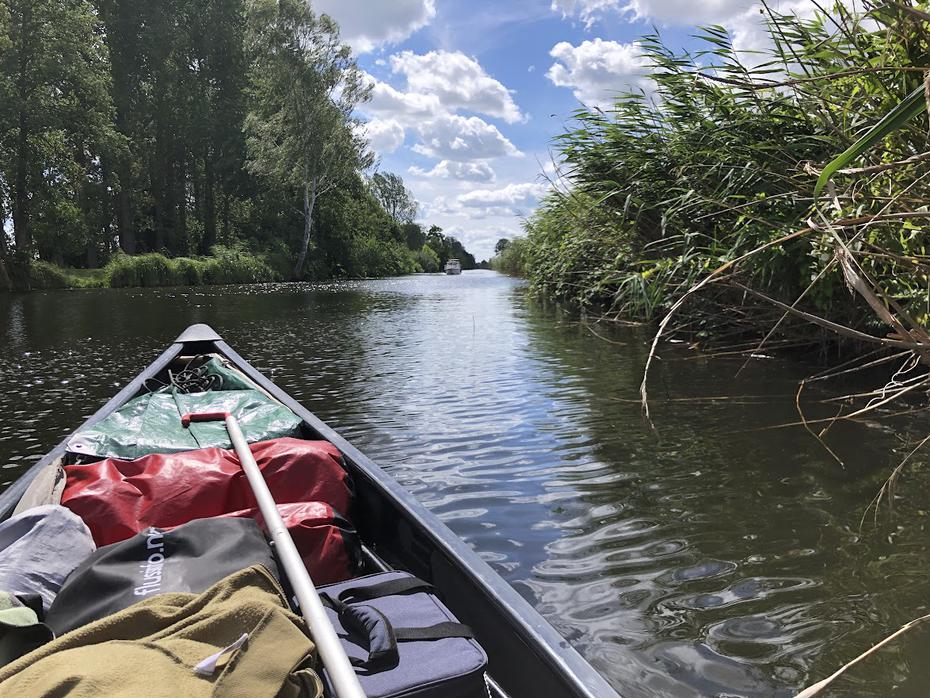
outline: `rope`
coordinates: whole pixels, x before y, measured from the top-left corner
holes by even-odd
[[[150,392],[161,392],[170,391],[184,394],[198,392],[204,392],[212,390],[221,390],[223,386],[223,376],[216,374],[207,373],[206,362],[192,369],[191,364],[204,357],[196,356],[191,359],[182,370],[176,373],[169,369],[167,382],[154,378],[147,379],[144,384],[144,388]]]

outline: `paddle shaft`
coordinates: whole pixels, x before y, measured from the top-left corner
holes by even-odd
[[[227,413],[210,413],[198,415],[185,415],[182,420],[186,427],[192,421],[210,421],[224,419],[227,430],[241,466],[248,480],[285,572],[297,598],[303,616],[307,623],[336,692],[339,698],[366,698],[354,670],[321,602],[313,582],[279,513],[276,504],[256,462],[235,417]]]

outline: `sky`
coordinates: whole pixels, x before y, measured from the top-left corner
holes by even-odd
[[[608,105],[611,94],[634,87],[649,91],[648,69],[638,50],[637,39],[657,28],[669,46],[692,47],[697,26],[711,23],[726,26],[739,50],[754,50],[764,43],[758,0],[416,0],[310,0],[317,12],[329,14],[340,24],[343,40],[353,48],[372,86],[372,100],[359,108],[380,169],[400,175],[420,204],[420,222],[439,225],[460,240],[479,260],[491,257],[496,240],[521,234],[522,221],[536,207],[554,167],[551,140],[570,126],[572,112],[581,105]],[[810,14],[815,9],[811,0],[774,0],[770,4],[780,11]]]

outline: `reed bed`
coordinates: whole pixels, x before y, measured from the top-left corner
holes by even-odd
[[[768,350],[817,351],[835,363],[853,359],[843,375],[871,366],[872,349],[888,357],[889,381],[876,395],[850,396],[838,419],[854,419],[907,396],[927,395],[930,348],[930,256],[927,220],[930,216],[930,150],[926,112],[930,63],[930,12],[921,4],[909,2],[866,2],[855,10],[840,2],[805,18],[778,14],[763,3],[770,47],[754,54],[737,52],[723,27],[705,27],[698,33],[703,48],[689,53],[671,50],[657,33],[642,39],[643,51],[653,66],[654,91],[618,95],[610,109],[582,108],[575,113],[573,127],[556,140],[557,186],[526,224],[527,237],[520,250],[525,272],[536,291],[599,313],[602,321],[637,320],[659,322],[651,359],[663,338],[677,337],[722,354],[751,356]],[[915,375],[904,383],[892,377],[906,365]],[[648,417],[648,365],[641,398]]]

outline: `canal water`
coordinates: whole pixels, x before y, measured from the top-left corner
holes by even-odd
[[[926,432],[926,422],[913,417],[833,426],[826,438],[843,462],[841,466],[801,427],[775,428],[794,420],[797,382],[815,368],[777,359],[756,359],[736,378],[742,360],[709,359],[675,346],[663,347],[651,384],[655,432],[644,425],[636,396],[650,336],[643,329],[594,327],[528,300],[519,282],[490,272],[468,272],[458,277],[434,275],[329,284],[43,292],[0,296],[0,471],[4,487],[127,382],[190,323],[208,322],[248,359],[394,475],[537,607],[625,696],[782,696],[825,676],[905,622],[929,612],[928,467],[918,454],[900,484],[894,510],[859,522],[886,475]],[[917,630],[852,673],[833,695],[925,695],[930,678],[930,634]],[[809,389],[810,402],[830,395]]]

